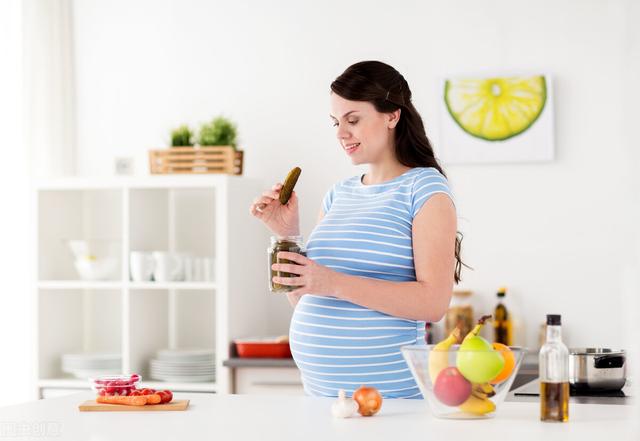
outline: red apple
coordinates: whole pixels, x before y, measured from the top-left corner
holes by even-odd
[[[470,396],[472,391],[471,384],[460,372],[456,367],[449,367],[442,370],[438,375],[434,384],[434,395],[444,404],[450,406],[457,406],[465,402]]]

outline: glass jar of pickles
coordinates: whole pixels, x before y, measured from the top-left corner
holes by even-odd
[[[460,340],[456,343],[461,343],[462,339],[474,328],[473,309],[470,299],[472,292],[470,291],[454,291],[451,301],[450,306],[447,311],[445,317],[445,335],[449,335],[456,326],[460,329]]]
[[[271,244],[267,251],[268,255],[269,290],[274,293],[286,293],[296,289],[298,287],[279,284],[273,282],[273,277],[297,277],[297,274],[274,270],[270,267],[275,263],[284,264],[297,264],[287,259],[278,258],[278,253],[283,251],[297,253],[306,256],[306,251],[304,247],[303,238],[300,234],[296,236],[271,236]]]

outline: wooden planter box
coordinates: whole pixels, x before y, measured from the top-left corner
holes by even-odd
[[[149,151],[150,171],[153,174],[192,174],[223,173],[237,175],[241,175],[243,171],[243,151],[236,150],[230,146],[210,146],[206,147],[174,147],[166,149]]]

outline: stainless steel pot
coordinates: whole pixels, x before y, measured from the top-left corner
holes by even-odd
[[[578,390],[600,391],[609,390],[618,390],[622,388],[626,381],[626,354],[624,350],[615,350],[604,348],[571,348],[569,351],[569,381],[572,387]]]

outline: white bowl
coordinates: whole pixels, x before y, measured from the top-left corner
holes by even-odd
[[[75,268],[81,280],[115,280],[117,277],[118,263],[118,259],[111,257],[106,257],[102,258],[86,258],[76,259],[74,263]]]

